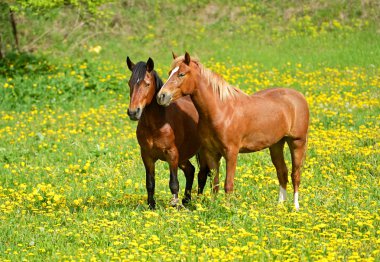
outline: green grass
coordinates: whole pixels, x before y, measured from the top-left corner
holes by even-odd
[[[379,145],[380,85],[379,75],[380,39],[374,20],[358,13],[359,4],[354,1],[349,9],[339,2],[305,5],[304,12],[298,11],[296,3],[268,2],[243,5],[241,14],[231,7],[237,4],[219,1],[213,6],[205,2],[180,4],[176,1],[153,5],[148,1],[133,4],[124,9],[117,9],[119,25],[112,28],[98,25],[99,35],[88,40],[87,47],[75,44],[92,33],[85,26],[70,34],[64,43],[58,31],[46,36],[45,51],[33,54],[9,54],[0,64],[0,260],[18,261],[63,260],[190,260],[355,260],[380,261],[379,239],[380,235]],[[170,208],[169,172],[166,163],[157,162],[156,193],[157,211],[149,211],[146,204],[145,175],[135,135],[136,123],[129,120],[127,112],[129,98],[127,80],[130,74],[125,65],[125,58],[128,54],[134,62],[152,57],[160,75],[165,79],[171,60],[171,50],[180,54],[186,50],[198,56],[205,65],[248,93],[274,86],[292,87],[304,93],[310,105],[311,116],[309,147],[303,170],[300,193],[300,212],[293,211],[291,183],[288,202],[277,205],[278,183],[268,151],[240,155],[235,180],[235,193],[228,197],[224,193],[213,195],[208,182],[203,196],[196,196],[197,182],[193,188],[193,200],[189,208]],[[61,33],[70,28],[63,25],[58,11],[57,20],[33,18],[24,34],[24,41],[34,32],[42,32],[54,22],[61,25]],[[340,25],[322,30],[322,22],[336,19]],[[98,45],[103,46],[99,54],[89,52],[89,48]],[[283,9],[293,12],[294,19],[285,19]],[[180,187],[184,189],[185,177],[179,173]],[[225,164],[222,160],[221,182],[225,175]],[[75,21],[75,16],[67,16],[67,25]],[[190,14],[177,23],[178,15]],[[286,147],[286,161],[290,164],[290,157]],[[66,8],[63,14],[71,14]],[[356,26],[361,21],[364,26]]]

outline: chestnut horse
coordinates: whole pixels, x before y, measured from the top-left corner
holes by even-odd
[[[198,129],[201,139],[202,147],[205,151],[207,162],[210,169],[214,169],[216,173],[214,179],[214,191],[217,192],[219,188],[219,161],[222,156],[226,161],[226,176],[224,188],[226,193],[233,192],[236,166],[238,153],[247,153],[269,148],[272,161],[276,169],[280,186],[279,199],[280,203],[286,199],[286,189],[288,181],[288,171],[284,159],[283,148],[286,141],[290,149],[292,161],[292,170],[291,175],[294,191],[294,207],[299,210],[298,191],[300,183],[300,169],[306,152],[309,118],[309,111],[307,103],[303,95],[293,89],[279,88],[264,90],[250,96],[246,94],[237,88],[230,85],[220,76],[207,69],[196,59],[190,58],[188,52],[183,56],[175,58],[171,66],[171,72],[167,81],[161,89],[157,96],[157,100],[159,104],[166,106],[186,95],[190,95],[193,102],[199,114],[199,122]]]
[[[159,159],[169,163],[170,173],[170,180],[169,185],[173,198],[171,203],[174,207],[178,202],[179,183],[177,177],[178,167],[184,172],[186,179],[186,187],[183,202],[185,204],[190,201],[195,169],[189,160],[193,156],[199,152],[200,146],[200,139],[197,132],[198,118],[198,114],[194,106],[189,97],[185,97],[167,107],[159,106],[155,98],[157,93],[161,88],[163,83],[154,69],[154,62],[150,57],[147,62],[139,62],[135,65],[127,56],[127,64],[132,73],[128,83],[130,88],[130,104],[128,110],[128,114],[131,120],[139,120],[136,132],[141,151],[141,155],[146,171],[146,186],[148,194],[148,204],[151,209],[154,209],[156,204],[154,199],[155,183],[155,162]],[[202,193],[203,188],[207,178],[208,170],[205,159],[199,154],[200,171],[198,175],[199,185],[199,193]]]

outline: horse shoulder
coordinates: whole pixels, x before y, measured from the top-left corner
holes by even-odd
[[[173,129],[169,122],[162,122],[158,125],[156,127],[143,125],[139,122],[136,132],[137,139],[139,143],[140,147],[151,150],[155,149],[156,150],[163,150],[170,147],[174,144],[175,137]]]
[[[136,131],[136,137],[138,142],[140,146],[143,150],[148,149],[153,147],[153,136],[152,136],[150,131],[143,125],[139,122]]]

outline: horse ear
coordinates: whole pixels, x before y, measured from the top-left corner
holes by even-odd
[[[188,52],[186,52],[185,55],[185,59],[184,60],[185,64],[189,65],[190,63],[190,56]]]
[[[176,59],[178,57],[172,50],[172,55],[173,59]]]
[[[151,72],[154,68],[154,64],[153,60],[149,57],[149,59],[148,59],[146,67],[148,72]]]
[[[133,69],[133,68],[135,65],[130,59],[127,55],[126,63],[127,62],[128,67],[130,70],[131,72]]]

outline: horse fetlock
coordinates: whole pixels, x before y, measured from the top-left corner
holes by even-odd
[[[149,208],[152,210],[154,210],[156,208],[156,204],[155,200],[149,200],[148,203]]]
[[[285,201],[287,196],[287,193],[285,188],[281,186],[280,185],[279,194],[279,201],[280,203]]]
[[[178,194],[173,194],[173,197],[170,202],[170,205],[173,207],[177,206],[177,205],[179,202]]]
[[[234,187],[234,185],[232,184],[228,184],[226,183],[224,187],[225,191],[225,193],[233,193]]]
[[[171,178],[169,183],[169,187],[170,189],[172,194],[174,195],[178,195],[179,189],[179,183],[177,179],[173,179]]]
[[[182,204],[185,205],[189,204],[191,200],[191,196],[189,195],[185,195],[185,196],[182,200]]]
[[[299,207],[299,202],[298,199],[299,201],[299,196],[298,192],[295,192],[294,195],[294,205],[296,210],[298,211],[300,206]]]
[[[218,193],[219,191],[219,184],[215,185],[213,185],[212,189],[214,194]]]

